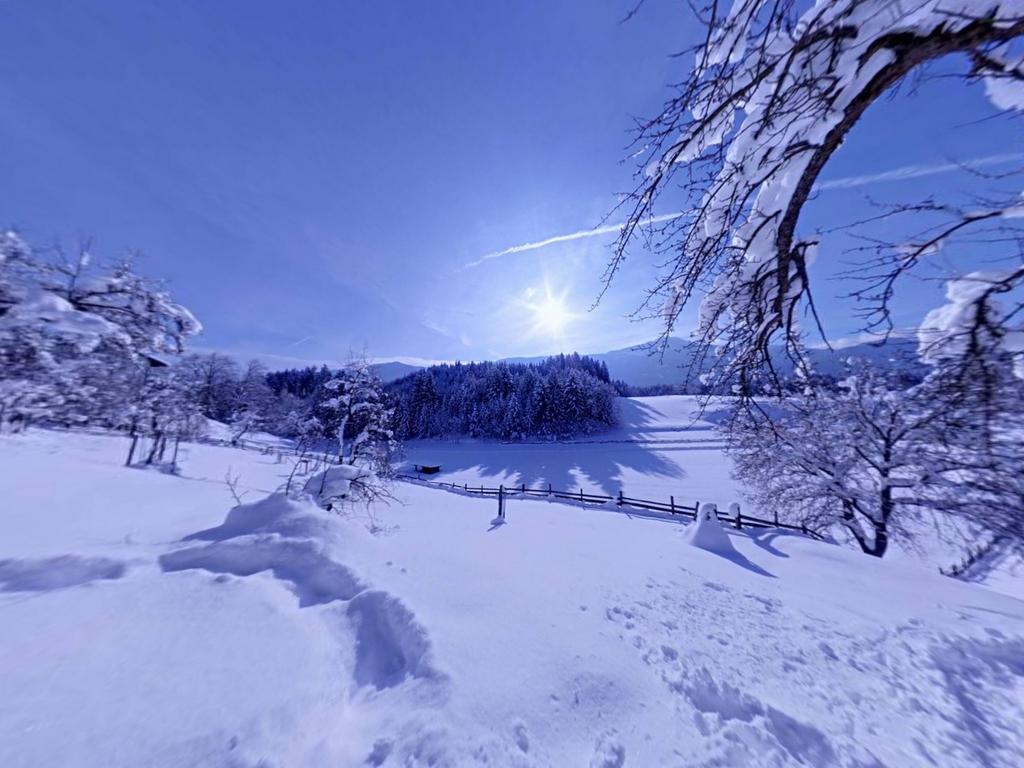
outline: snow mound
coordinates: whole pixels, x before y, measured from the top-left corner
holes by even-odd
[[[351,599],[365,588],[350,570],[328,558],[313,541],[281,540],[275,537],[249,537],[249,540],[220,542],[206,546],[175,551],[161,556],[158,561],[165,572],[200,569],[214,573],[247,576],[269,570],[275,578],[290,583],[301,607]]]
[[[694,523],[690,524],[683,534],[684,540],[689,545],[719,554],[736,556],[737,553],[728,535],[723,528],[718,517],[716,503],[705,503],[700,506],[700,510]]]
[[[185,541],[197,540],[222,541],[253,534],[275,534],[288,538],[318,539],[328,537],[331,531],[328,516],[319,513],[308,504],[289,498],[285,493],[274,493],[258,501],[239,505],[231,509],[221,525],[193,533],[184,537]]]
[[[408,608],[389,592],[369,589],[353,571],[332,557],[336,520],[308,502],[292,500],[282,493],[273,494],[263,500],[231,509],[223,525],[187,536],[186,541],[207,540],[207,545],[184,548],[161,555],[158,562],[165,573],[196,569],[245,577],[268,571],[274,578],[287,583],[303,607],[348,601],[346,612],[355,630],[355,662],[352,674],[357,687],[394,688],[411,677],[442,682],[446,677],[433,667],[429,635]]]

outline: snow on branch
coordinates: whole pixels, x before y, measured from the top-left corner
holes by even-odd
[[[696,335],[701,343],[719,354],[721,375],[735,377],[772,367],[768,346],[781,341],[799,370],[803,359],[801,317],[805,312],[819,328],[807,270],[819,248],[817,238],[799,234],[800,216],[824,167],[865,111],[881,96],[922,65],[949,54],[965,54],[970,63],[966,78],[984,78],[997,106],[1016,105],[1021,63],[1004,54],[1006,43],[1024,35],[1024,3],[993,0],[838,0],[807,5],[793,0],[736,0],[725,16],[720,2],[707,2],[696,10],[706,29],[705,39],[694,48],[694,68],[656,117],[640,125],[638,139],[644,159],[638,185],[625,204],[631,209],[604,277],[611,281],[636,235],[645,230],[657,252],[670,254],[663,274],[639,310],[663,319],[665,341],[695,293],[704,292]],[[674,226],[652,231],[649,227],[659,195],[679,186],[694,210]]]

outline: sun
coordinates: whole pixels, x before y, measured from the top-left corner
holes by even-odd
[[[565,305],[564,299],[555,297],[549,295],[539,303],[533,306],[535,321],[538,328],[545,330],[554,335],[560,335],[572,316]]]

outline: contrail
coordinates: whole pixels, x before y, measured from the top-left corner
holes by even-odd
[[[607,234],[618,232],[625,226],[625,221],[620,223],[605,225],[592,229],[579,231],[572,233],[553,236],[540,241],[532,242],[518,245],[499,251],[487,254],[475,260],[464,265],[464,269],[472,268],[491,260],[515,253],[540,249],[555,244]],[[645,220],[641,224],[652,224],[670,221],[683,216],[686,212],[675,212],[652,217]]]
[[[1024,154],[1016,153],[982,157],[958,163],[950,162],[940,164],[908,166],[874,174],[848,177],[821,182],[816,185],[816,191],[853,188],[873,183],[911,179],[941,174],[966,168],[978,168],[1010,162],[1024,160]]]
[[[826,191],[836,189],[849,189],[876,183],[912,179],[942,174],[966,168],[977,168],[1024,160],[1024,153],[987,156],[958,163],[952,162],[930,165],[907,166],[874,174],[846,177],[820,182],[815,185],[815,191]],[[618,232],[625,227],[626,221],[566,234],[552,236],[542,240],[520,244],[498,251],[486,254],[464,265],[462,269],[471,269],[489,261],[513,254],[541,249],[553,245]],[[671,221],[683,216],[687,212],[680,211],[647,218],[641,224],[646,225]]]

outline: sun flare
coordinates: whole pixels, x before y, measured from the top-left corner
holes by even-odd
[[[535,321],[538,327],[547,331],[554,335],[561,334],[570,318],[570,314],[566,307],[563,299],[549,296],[540,303],[534,306]]]

